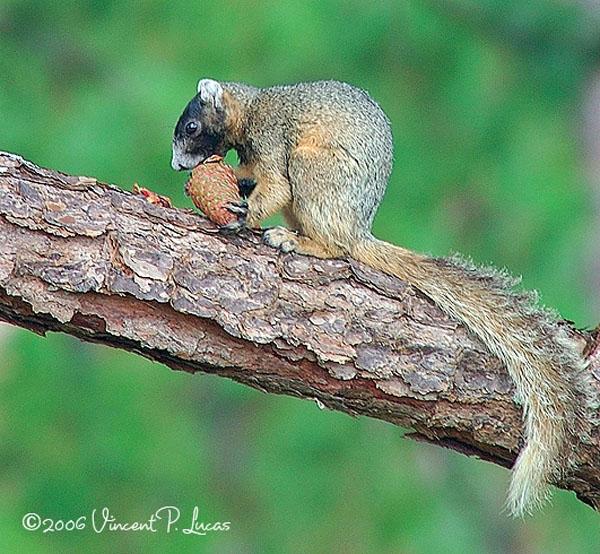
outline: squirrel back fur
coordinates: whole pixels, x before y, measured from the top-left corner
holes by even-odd
[[[571,430],[579,416],[578,400],[584,389],[584,360],[577,346],[553,315],[537,307],[531,296],[513,292],[514,280],[492,270],[479,268],[457,259],[434,259],[373,238],[371,226],[391,173],[393,153],[391,126],[384,112],[366,92],[347,84],[329,80],[261,89],[238,83],[220,83],[206,78],[198,83],[198,92],[185,109],[175,128],[172,165],[176,169],[189,169],[213,153],[223,155],[233,147],[241,159],[237,177],[255,179],[256,185],[246,204],[233,207],[240,218],[229,230],[258,225],[261,220],[282,210],[291,229],[271,228],[264,233],[265,242],[286,252],[291,251],[322,257],[350,256],[374,268],[405,280],[430,298],[445,313],[465,325],[506,366],[523,407],[525,443],[514,466],[508,500],[510,513],[520,516],[541,504],[547,496],[548,486],[570,468]]]

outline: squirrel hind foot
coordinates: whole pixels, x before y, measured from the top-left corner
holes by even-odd
[[[285,253],[296,251],[299,245],[297,239],[297,234],[289,229],[279,226],[265,230],[263,234],[263,240],[266,244],[279,250]]]
[[[323,259],[329,259],[338,257],[344,253],[334,246],[330,246],[312,238],[295,232],[284,227],[275,227],[267,230],[263,233],[263,239],[265,243],[278,249],[283,252],[296,252],[300,254],[312,256]]]

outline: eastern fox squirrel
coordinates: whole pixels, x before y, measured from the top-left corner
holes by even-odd
[[[196,93],[179,118],[174,132],[172,165],[175,170],[189,170],[213,154],[224,155],[229,149],[236,149],[241,163],[236,170],[237,179],[254,179],[256,184],[247,201],[229,206],[239,219],[226,227],[233,232],[246,226],[257,227],[260,221],[282,210],[290,228],[274,227],[263,232],[266,243],[285,252],[293,251],[323,258],[349,256],[369,266],[405,280],[423,293],[448,315],[463,323],[504,363],[514,383],[524,411],[525,443],[514,466],[508,500],[510,513],[520,516],[541,504],[548,495],[548,486],[572,466],[569,443],[576,444],[574,426],[579,417],[581,397],[585,395],[585,365],[582,352],[553,315],[535,306],[533,296],[511,291],[516,280],[490,268],[478,268],[460,260],[431,258],[376,239],[370,230],[392,168],[393,146],[390,122],[380,107],[366,92],[341,82],[325,81],[261,88],[235,83],[202,79]]]

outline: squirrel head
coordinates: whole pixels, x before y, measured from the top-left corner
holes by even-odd
[[[225,142],[226,130],[226,117],[223,99],[224,91],[220,83],[210,79],[201,79],[198,84],[197,93],[187,105],[179,118],[175,128],[172,147],[172,167],[176,170],[190,170],[211,156],[216,155],[224,156],[227,149]]]

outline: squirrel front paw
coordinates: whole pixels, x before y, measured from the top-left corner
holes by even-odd
[[[230,202],[224,207],[238,218],[236,220],[221,227],[221,230],[226,233],[231,234],[237,233],[247,227],[248,204],[246,200],[238,200],[240,201]]]
[[[294,232],[284,227],[278,226],[265,230],[263,234],[263,241],[270,246],[276,248],[285,253],[295,251],[298,247],[297,234]]]

